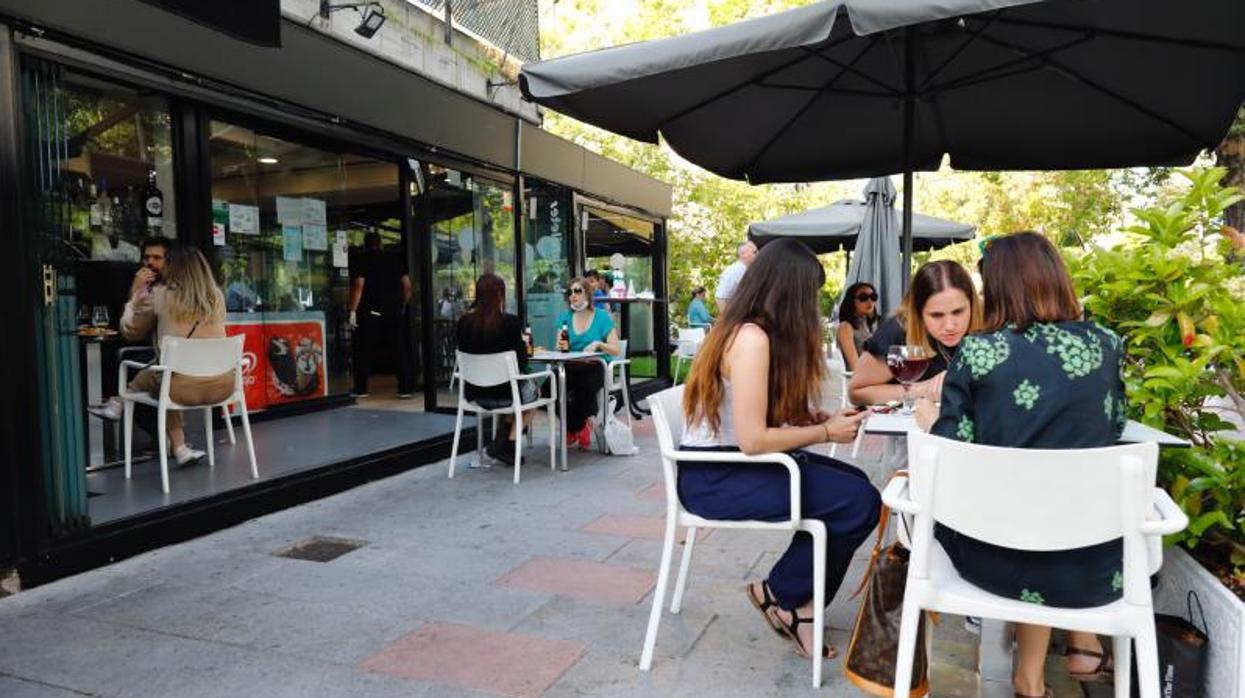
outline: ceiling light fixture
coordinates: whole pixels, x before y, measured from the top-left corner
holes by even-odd
[[[276,157],[266,156],[264,157],[260,157],[256,160],[262,164],[276,164],[280,161]]]
[[[329,0],[320,0],[320,7],[318,16],[325,19],[329,18],[331,13],[343,9],[353,9],[362,15],[362,20],[354,31],[361,36],[369,39],[375,35],[387,19],[383,6],[378,2],[367,2],[334,4]]]

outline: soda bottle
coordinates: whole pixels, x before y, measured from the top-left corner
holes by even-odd
[[[558,349],[561,351],[568,351],[570,347],[569,342],[569,331],[567,323],[563,323],[559,331],[558,338]]]

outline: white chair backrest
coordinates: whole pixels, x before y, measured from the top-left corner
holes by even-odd
[[[693,358],[697,353],[706,336],[705,328],[679,328],[678,333],[678,341],[676,355],[685,358]]]
[[[459,369],[459,375],[462,381],[477,387],[490,387],[508,383],[518,374],[518,365],[515,350],[490,354],[473,354],[457,351],[457,361]]]
[[[682,404],[685,385],[679,385],[649,396],[648,401],[652,413],[657,437],[662,454],[661,459],[663,471],[663,478],[668,501],[677,500],[677,482],[675,474],[675,461],[667,455],[678,450],[682,435],[684,421]]]
[[[629,340],[625,339],[620,339],[620,353],[617,359],[628,359],[628,348]]]
[[[976,540],[1007,548],[1038,551],[1068,550],[1140,535],[1138,528],[1149,512],[1156,473],[1158,446],[1151,442],[1092,449],[1058,450],[1005,448],[977,445],[916,432],[908,434],[909,462],[912,498],[938,522]]]
[[[211,339],[198,339],[170,336],[165,335],[161,341],[159,363],[170,368],[176,374],[198,377],[212,377],[236,370],[241,364],[244,338],[242,335]]]

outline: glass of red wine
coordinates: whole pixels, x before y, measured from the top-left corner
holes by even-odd
[[[921,379],[928,368],[932,358],[932,351],[920,345],[894,345],[889,347],[886,359],[889,368],[893,375],[901,384],[903,388],[903,414],[912,414],[915,401],[911,393],[911,385]]]

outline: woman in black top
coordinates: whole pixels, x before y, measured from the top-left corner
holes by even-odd
[[[918,403],[917,422],[938,436],[994,446],[1051,449],[1091,448],[1115,445],[1128,418],[1122,378],[1122,342],[1113,332],[1083,320],[1072,281],[1056,248],[1040,234],[1025,232],[993,240],[986,249],[981,266],[984,285],[984,332],[965,338],[943,381],[940,408],[925,400]],[[1122,544],[1120,540],[1076,550],[1041,552],[1014,550],[986,544],[939,525],[934,534],[959,572],[967,581],[992,593],[1037,604],[1071,608],[1103,605],[1121,597]],[[1049,696],[1042,679],[1050,628],[1020,625],[1017,630],[1016,696]],[[1087,680],[1112,670],[1095,635],[1069,632],[1068,668],[1075,678]]]
[[[910,344],[923,345],[932,352],[933,357],[922,381],[913,385],[912,392],[915,397],[936,397],[940,391],[945,370],[965,335],[978,327],[980,315],[976,290],[967,271],[956,262],[943,260],[927,263],[919,268],[913,278],[912,284],[899,311],[885,322],[866,340],[849,387],[851,400],[856,404],[877,404],[901,400],[904,393],[885,362],[889,346]]]
[[[527,373],[528,357],[521,320],[515,315],[505,312],[505,281],[495,274],[485,274],[476,281],[474,307],[459,319],[456,332],[458,349],[468,354],[493,354],[512,350],[516,353],[520,373]],[[487,387],[480,387],[464,383],[465,398],[491,410],[512,405],[512,396],[509,384]],[[496,439],[488,448],[488,455],[502,461],[508,461],[506,454],[513,454],[515,434],[513,420],[506,416],[509,427],[508,440]],[[529,380],[522,380],[519,385],[521,402],[525,403],[536,401],[538,394],[537,387]]]

